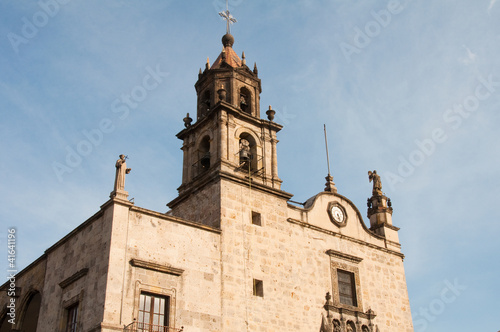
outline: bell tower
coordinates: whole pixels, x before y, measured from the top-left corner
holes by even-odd
[[[208,59],[203,71],[200,69],[195,87],[197,96],[196,120],[192,119],[188,113],[184,120],[185,128],[176,136],[183,141],[183,168],[182,183],[178,190],[179,196],[168,204],[174,215],[212,225],[219,225],[214,215],[212,219],[205,214],[197,216],[193,209],[199,210],[199,206],[192,205],[189,212],[181,207],[189,200],[211,200],[214,205],[221,205],[216,200],[220,193],[220,188],[215,190],[214,184],[219,183],[222,178],[239,184],[281,195],[285,194],[281,190],[281,181],[278,175],[276,145],[278,141],[276,135],[283,127],[273,121],[275,112],[271,107],[266,111],[267,119],[261,119],[260,104],[261,83],[256,64],[251,70],[247,65],[244,51],[240,58],[233,49],[234,37],[227,32],[222,38],[222,51],[212,65]],[[213,192],[207,192],[209,186]],[[219,214],[214,209],[213,214]],[[292,195],[285,193],[287,197]]]

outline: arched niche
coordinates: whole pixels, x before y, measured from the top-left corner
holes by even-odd
[[[20,318],[20,332],[36,332],[42,299],[41,295],[38,291],[34,291],[27,295],[27,301],[26,301],[22,310],[22,315]]]
[[[353,321],[348,321],[346,324],[346,332],[356,332],[356,327]]]

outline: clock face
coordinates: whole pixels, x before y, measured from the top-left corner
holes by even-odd
[[[331,213],[332,217],[336,222],[341,223],[344,221],[344,214],[342,210],[337,206],[333,206],[331,209]]]

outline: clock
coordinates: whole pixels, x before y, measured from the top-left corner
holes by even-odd
[[[344,212],[341,210],[339,206],[332,206],[330,212],[331,210],[331,215],[334,220],[339,223],[340,223],[344,222],[345,216],[344,217]]]
[[[332,223],[336,225],[338,227],[342,227],[346,226],[347,220],[347,215],[343,206],[342,206],[337,202],[330,202],[328,205],[327,211],[330,219]]]

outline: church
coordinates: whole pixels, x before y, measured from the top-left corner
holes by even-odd
[[[35,261],[16,275],[14,289],[8,281],[0,289],[0,331],[45,332],[180,332],[222,331],[379,332],[409,332],[413,329],[398,228],[393,225],[391,200],[382,191],[381,181],[375,170],[368,173],[374,187],[367,203],[367,226],[363,219],[363,212],[347,198],[338,193],[331,175],[327,175],[325,189],[301,204],[291,201],[293,195],[281,189],[282,181],[278,174],[278,132],[284,127],[274,121],[275,112],[270,105],[262,115],[260,102],[261,84],[256,66],[248,67],[244,53],[240,57],[233,49],[234,39],[229,30],[231,15],[227,11],[220,14],[227,20],[227,32],[222,38],[222,51],[213,63],[207,62],[196,83],[197,109],[184,117],[184,127],[176,136],[182,141],[183,161],[182,178],[177,197],[167,204],[169,209],[167,213],[144,209],[131,202],[124,185],[129,171],[124,154],[117,159],[114,190],[96,213],[46,251]]]

